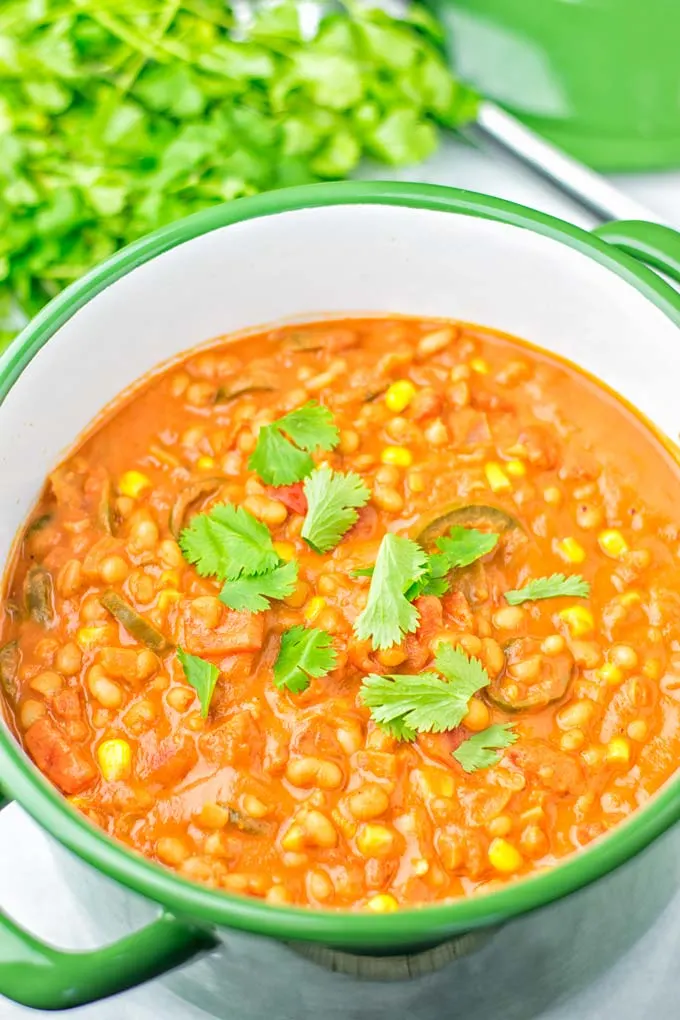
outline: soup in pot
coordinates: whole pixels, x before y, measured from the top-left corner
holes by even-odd
[[[10,726],[36,765],[91,821],[130,848],[194,881],[279,904],[386,911],[468,896],[553,866],[623,821],[671,776],[680,757],[680,481],[675,460],[651,429],[609,391],[566,363],[507,336],[452,322],[377,318],[296,325],[213,345],[159,371],[111,407],[50,476],[9,564],[0,612],[0,674]]]

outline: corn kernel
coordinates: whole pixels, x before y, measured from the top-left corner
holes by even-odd
[[[619,603],[624,607],[628,608],[641,602],[641,595],[638,591],[632,590],[619,595],[618,599]]]
[[[204,471],[208,470],[212,470],[215,466],[215,460],[212,456],[204,455],[199,457],[196,465],[198,469]]]
[[[572,606],[562,610],[559,614],[560,618],[565,622],[572,636],[578,638],[591,634],[594,630],[595,626],[592,613],[586,607],[580,606]]]
[[[169,608],[170,605],[180,600],[182,596],[180,592],[174,589],[164,589],[159,594],[157,604],[159,609],[163,611]]]
[[[395,898],[391,895],[387,893],[383,893],[373,896],[367,903],[367,908],[372,911],[378,913],[383,913],[394,912],[398,910],[398,904]]]
[[[390,853],[393,847],[395,839],[393,831],[385,826],[377,823],[367,823],[361,826],[356,838],[357,848],[361,854],[367,857],[379,857]]]
[[[152,484],[150,479],[141,472],[135,470],[131,470],[124,473],[121,477],[119,481],[118,487],[120,494],[133,499],[138,499],[146,489],[150,488]]]
[[[608,556],[614,559],[620,559],[628,550],[628,545],[625,539],[619,530],[615,529],[605,529],[598,535],[598,543],[602,551]]]
[[[84,652],[103,643],[107,640],[110,633],[109,627],[105,625],[103,626],[92,626],[80,628],[76,634],[76,642]]]
[[[166,570],[161,573],[159,580],[159,583],[163,586],[174,588],[178,587],[180,583],[180,574],[175,570]]]
[[[320,614],[327,605],[326,599],[320,596],[315,596],[310,599],[304,610],[303,614],[307,622],[313,622]]]
[[[415,386],[408,380],[401,379],[395,382],[389,387],[385,395],[385,403],[389,410],[395,413],[401,413],[411,402],[416,392]]]
[[[406,447],[394,446],[388,446],[383,449],[381,456],[381,460],[383,464],[392,465],[399,467],[408,467],[412,464],[413,458],[412,453]]]
[[[630,759],[630,745],[627,739],[622,737],[615,737],[608,743],[606,751],[606,761],[616,764],[627,764]]]
[[[419,858],[413,862],[412,870],[414,875],[421,876],[427,874],[430,868],[429,862],[423,858]]]
[[[488,462],[485,466],[485,473],[487,481],[493,493],[508,492],[512,490],[512,483],[498,463],[494,462]]]
[[[572,537],[567,537],[555,543],[555,549],[562,559],[569,563],[580,564],[586,559],[586,553],[582,546]]]
[[[414,493],[419,493],[425,491],[426,485],[426,481],[422,471],[414,470],[409,472],[407,479],[407,483],[410,491]]]
[[[475,357],[470,362],[470,367],[475,373],[484,375],[489,373],[489,367],[486,361],[480,357]]]
[[[512,459],[505,464],[505,468],[508,474],[514,477],[522,477],[526,475],[526,465],[520,460],[516,459]]]
[[[131,749],[128,741],[121,739],[109,739],[100,744],[97,751],[97,758],[103,776],[106,781],[113,782],[123,780],[129,776],[131,768]]]
[[[493,839],[489,847],[488,854],[488,858],[491,865],[498,871],[505,874],[509,874],[518,870],[521,866],[523,862],[521,855],[515,846],[502,837],[498,837]]]
[[[620,667],[611,662],[605,662],[597,671],[597,676],[606,683],[613,686],[617,686],[622,682],[624,675]]]
[[[295,547],[293,543],[282,541],[273,542],[273,547],[279,558],[287,562],[293,560],[295,557]]]

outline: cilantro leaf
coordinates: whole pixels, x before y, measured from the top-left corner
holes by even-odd
[[[243,574],[256,575],[271,571],[279,564],[279,558],[273,547],[272,539],[268,528],[243,508],[227,503],[215,506],[208,512],[195,516],[190,525],[182,531],[179,541],[183,554],[202,576],[215,575],[221,580],[235,580]]]
[[[259,475],[265,483],[275,486],[292,484],[306,477],[313,470],[314,462],[310,454],[299,449],[287,440],[275,423],[262,427],[259,432],[255,450],[249,458],[248,467]]]
[[[375,569],[374,566],[368,566],[366,567],[356,568],[351,571],[351,576],[356,577],[372,577]]]
[[[178,647],[177,657],[182,667],[187,681],[196,691],[200,701],[202,717],[207,717],[211,701],[220,671],[214,664],[189,653]]]
[[[311,677],[322,677],[336,666],[337,656],[331,645],[331,636],[325,631],[315,628],[306,628],[302,626],[296,626],[283,633],[279,651],[274,667],[274,682],[279,689],[285,688],[294,693],[302,693],[309,685]]]
[[[448,577],[450,569],[447,557],[443,554],[435,554],[428,555],[427,562],[427,571],[420,580],[416,582],[406,593],[407,598],[411,601],[416,597],[422,595],[434,595],[441,598],[450,588]]]
[[[360,699],[371,711],[372,719],[398,739],[413,740],[417,732],[440,732],[458,727],[468,711],[469,701],[474,693],[489,683],[489,677],[479,660],[469,657],[448,643],[442,642],[438,647],[435,658],[436,672],[430,671],[416,675],[400,674],[381,676],[372,673],[364,679],[360,691]]]
[[[587,598],[590,593],[590,584],[579,575],[573,575],[565,576],[559,572],[548,577],[539,578],[531,581],[524,587],[506,592],[504,597],[510,605],[518,605],[524,602],[564,596]]]
[[[312,549],[320,553],[324,553],[336,546],[342,537],[358,518],[357,508],[364,506],[371,494],[361,478],[353,472],[342,473],[334,471],[326,465],[322,465],[311,473],[305,481],[304,487],[308,508],[301,535]]]
[[[329,451],[335,447],[339,440],[339,431],[334,424],[331,412],[314,401],[310,401],[302,407],[285,415],[271,424],[260,428],[256,447],[248,462],[248,467],[257,472],[265,483],[276,486],[292,484],[303,479],[313,471],[314,463],[310,453],[317,449]]]
[[[333,420],[332,413],[326,408],[314,401],[310,401],[300,408],[290,412],[274,423],[302,449],[310,452],[316,449],[331,450],[339,443],[339,431]]]
[[[434,147],[440,129],[475,119],[477,97],[455,79],[439,46],[435,20],[414,7],[401,19],[354,3],[320,5],[319,19],[304,19],[297,0],[250,6],[252,17],[241,18],[234,4],[218,0],[103,2],[64,2],[58,5],[32,0],[8,0],[0,6],[2,121],[0,136],[0,348],[50,297],[121,247],[183,215],[238,197],[284,186],[346,176],[364,155],[377,157],[390,164],[412,164]],[[49,119],[49,145],[44,136]]]
[[[449,570],[467,566],[494,549],[498,542],[499,534],[483,532],[475,529],[458,526],[452,526],[447,535],[439,538],[436,543],[437,547],[446,559]]]
[[[414,541],[387,533],[381,542],[369,590],[367,605],[355,620],[354,629],[360,640],[371,639],[373,649],[384,649],[400,642],[404,635],[416,631],[420,614],[410,602],[406,594],[415,581],[419,580],[427,571],[427,556],[423,549]]]
[[[474,693],[489,684],[490,680],[487,672],[478,659],[465,654],[461,648],[456,648],[448,642],[442,641],[437,646],[435,657],[435,667],[456,689],[467,703]]]
[[[250,576],[243,575],[235,580],[227,580],[219,596],[220,601],[233,610],[241,611],[260,612],[270,608],[270,599],[282,599],[292,594],[296,585],[298,573],[298,565],[295,560],[281,565],[266,573]]]
[[[495,765],[501,758],[501,751],[517,741],[517,735],[512,729],[512,724],[495,724],[465,740],[453,753],[453,756],[463,768],[468,773]]]
[[[441,598],[449,589],[450,583],[448,575],[455,569],[467,566],[492,550],[497,545],[499,534],[482,532],[475,529],[452,525],[447,535],[442,536],[437,540],[436,545],[440,552],[428,555],[428,572],[406,593],[409,600],[421,595],[434,595]]]

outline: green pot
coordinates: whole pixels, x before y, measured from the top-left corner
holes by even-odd
[[[529,125],[585,163],[604,171],[647,170],[680,166],[680,4],[675,0],[429,0],[449,31],[457,71],[489,98],[499,102]]]
[[[607,225],[595,236],[546,215],[490,197],[422,184],[346,183],[284,190],[224,205],[173,224],[125,249],[61,294],[33,322],[0,361],[0,477],[12,496],[0,508],[0,562],[9,558],[14,536],[32,507],[47,472],[101,408],[145,372],[207,338],[292,318],[373,313],[451,316],[515,333],[568,357],[618,390],[668,436],[680,433],[677,380],[680,375],[680,294],[631,256],[636,254],[680,280],[680,235],[664,227],[638,223]],[[53,838],[81,859],[95,886],[79,876],[74,880],[96,933],[106,942],[118,899],[162,907],[162,915],[143,928],[97,951],[72,955],[45,945],[0,913],[0,993],[37,1008],[60,1008],[98,999],[158,975],[211,949],[218,955],[209,981],[224,984],[214,996],[228,1008],[233,992],[218,954],[238,932],[250,933],[242,951],[250,960],[249,981],[272,948],[299,942],[301,952],[321,962],[356,961],[360,955],[399,958],[455,939],[449,958],[476,943],[468,933],[487,932],[537,907],[563,910],[557,902],[632,859],[680,818],[680,780],[675,780],[611,834],[548,871],[483,896],[389,915],[279,907],[191,884],[112,841],[75,811],[36,770],[4,724],[0,724],[0,775],[6,796],[17,800]],[[668,896],[650,897],[653,882],[674,876],[671,867],[659,864],[634,884],[640,897],[602,892],[593,916],[603,918],[607,904],[630,904],[635,918]],[[199,1000],[202,984],[186,970],[187,999]],[[264,985],[275,976],[265,967]],[[564,931],[564,913],[554,922]]]

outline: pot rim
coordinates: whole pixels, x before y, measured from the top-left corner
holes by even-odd
[[[592,882],[631,859],[680,818],[680,775],[670,781],[643,807],[601,839],[540,874],[472,898],[401,910],[394,914],[272,906],[258,900],[209,889],[186,880],[131,851],[95,828],[38,772],[5,725],[0,725],[0,770],[3,786],[50,834],[100,872],[177,913],[210,924],[217,924],[283,939],[300,939],[342,946],[435,943],[459,931],[493,925],[556,900]],[[372,204],[407,207],[493,220],[533,231],[572,247],[619,275],[680,327],[680,295],[657,275],[606,242],[573,225],[518,204],[472,192],[433,185],[393,182],[341,182],[285,189],[217,206],[168,225],[123,249],[54,298],[23,331],[0,361],[0,405],[33,357],[77,311],[108,286],[146,262],[179,245],[218,228],[275,214],[335,205]]]

